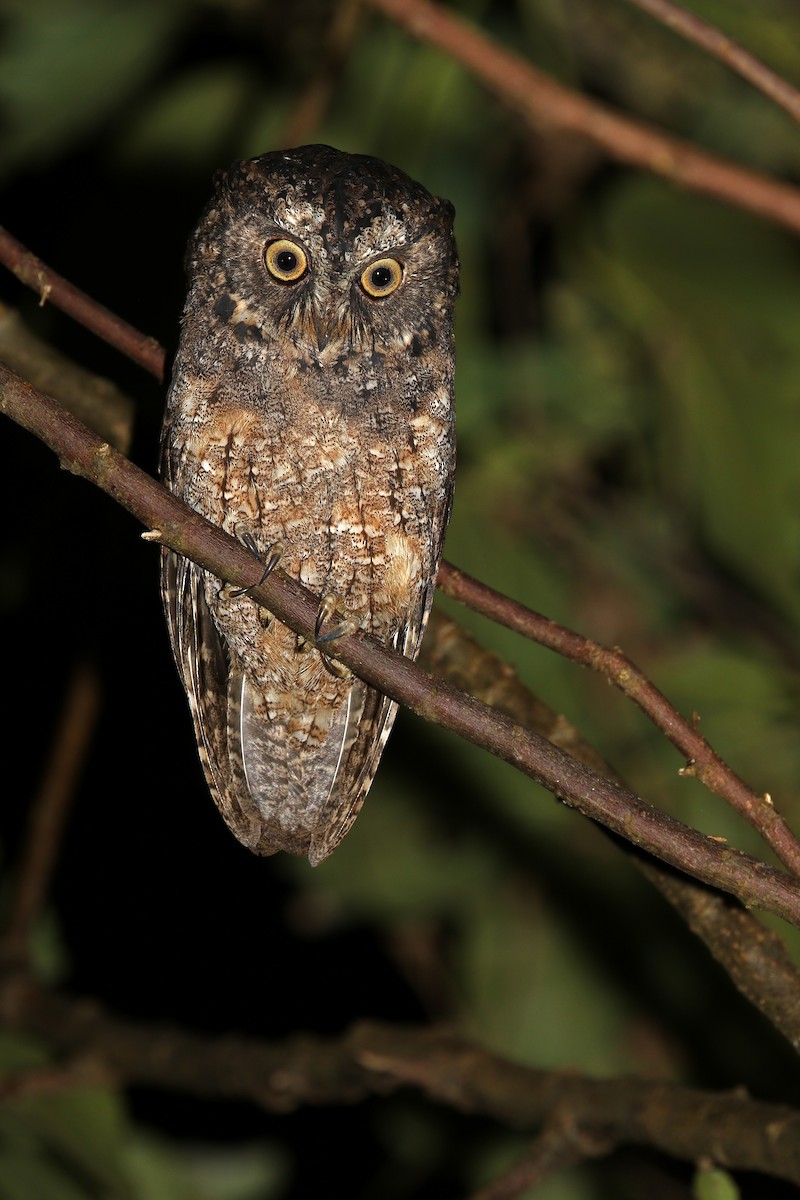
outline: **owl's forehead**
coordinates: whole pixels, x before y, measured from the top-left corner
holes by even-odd
[[[354,258],[416,242],[423,234],[442,230],[441,204],[430,193],[402,172],[377,159],[344,153],[325,146],[310,146],[291,151],[270,153],[237,165],[226,177],[227,185],[247,207],[248,224],[273,225],[303,242],[309,249],[325,258]]]
[[[323,193],[309,194],[309,188],[288,188],[285,193],[276,197],[273,208],[273,218],[276,224],[325,256],[346,258],[402,245],[415,238],[417,223],[412,215],[383,196],[337,199]]]

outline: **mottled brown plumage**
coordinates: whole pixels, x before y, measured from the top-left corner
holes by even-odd
[[[238,163],[222,175],[188,250],[189,289],[164,423],[162,457],[164,478],[171,490],[228,532],[254,545],[265,560],[280,545],[282,568],[320,596],[329,595],[363,628],[411,657],[416,656],[431,603],[452,494],[454,447],[452,314],[458,269],[452,232],[452,209],[399,171],[375,159],[311,145]],[[186,560],[165,551],[162,564],[162,589],[174,654],[189,698],[206,778],[227,824],[244,844],[262,855],[284,849],[320,863],[345,835],[363,803],[395,714],[395,705],[354,677],[337,677],[316,649],[301,649],[293,632]]]

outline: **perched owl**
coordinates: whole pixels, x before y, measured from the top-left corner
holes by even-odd
[[[453,348],[452,321],[458,274],[451,206],[381,160],[310,145],[236,163],[220,177],[188,250],[189,287],[162,434],[162,470],[167,487],[199,512],[292,576],[321,597],[331,597],[354,624],[411,657],[416,657],[429,612],[451,503],[454,465]],[[245,845],[260,855],[285,850],[321,862],[344,837],[364,801],[395,715],[397,706],[356,678],[333,670],[330,661],[241,593],[172,552],[163,552],[162,591],[174,655],[188,695],[206,780],[228,826]]]

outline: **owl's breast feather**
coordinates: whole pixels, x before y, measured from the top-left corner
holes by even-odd
[[[430,468],[439,424],[424,413],[413,419],[401,445],[380,438],[360,439],[347,422],[313,406],[303,429],[290,425],[279,434],[257,409],[217,404],[209,405],[203,421],[193,421],[186,430],[181,474],[184,496],[194,507],[237,538],[248,532],[264,556],[278,542],[283,548],[282,569],[319,594],[333,592],[376,633],[391,631],[417,606],[420,588],[433,571],[434,509],[441,506],[443,483]]]

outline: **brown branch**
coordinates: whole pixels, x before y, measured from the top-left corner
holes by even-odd
[[[735,894],[746,906],[766,909],[800,927],[800,883],[748,855],[688,828],[615,782],[602,778],[538,735],[425,672],[409,660],[390,651],[361,631],[325,644],[325,651],[371,685],[426,719],[438,723],[516,767],[565,802],[655,856],[702,881]],[[8,370],[0,366],[0,409],[55,450],[64,468],[95,483],[148,527],[151,537],[236,586],[250,588],[252,598],[312,644],[319,600],[278,569],[262,583],[263,565],[245,547],[200,516],[48,398]]]
[[[627,0],[630,4],[644,11],[688,41],[699,47],[728,67],[785,110],[796,121],[800,122],[800,93],[784,79],[716,27],[670,0]]]
[[[0,226],[0,260],[22,282],[39,294],[41,306],[49,301],[108,343],[118,349],[160,380],[163,376],[164,364],[164,352],[156,340],[146,336],[101,305],[43,263],[7,231]]]
[[[9,915],[0,945],[0,952],[5,961],[24,963],[29,958],[31,933],[46,901],[48,888],[58,854],[67,813],[74,797],[76,785],[94,729],[99,710],[100,686],[96,673],[85,663],[75,669],[41,787],[31,809],[27,834],[12,894]]]
[[[79,1089],[109,1087],[114,1081],[106,1070],[93,1058],[73,1060],[63,1065],[28,1068],[0,1077],[0,1101],[16,1100],[25,1097],[71,1092]]]
[[[780,937],[755,919],[732,899],[702,886],[684,876],[674,874],[655,861],[642,858],[639,863],[640,869],[675,909],[725,970],[741,994],[763,1014],[787,1039],[796,1051],[800,1051],[800,971]]]
[[[33,333],[14,310],[0,303],[0,361],[63,404],[67,409],[122,452],[127,453],[132,440],[134,411],[133,401],[112,382],[82,368]]]
[[[594,1128],[584,1131],[578,1127],[569,1112],[559,1111],[550,1119],[526,1154],[509,1169],[470,1196],[468,1200],[512,1200],[545,1181],[553,1173],[578,1164],[588,1158],[607,1154],[618,1144],[604,1133],[599,1135]]]
[[[248,1100],[271,1112],[290,1112],[302,1105],[346,1104],[406,1087],[417,1089],[434,1101],[465,1113],[480,1114],[512,1128],[536,1130],[556,1112],[567,1114],[581,1136],[650,1147],[689,1162],[705,1156],[730,1169],[755,1170],[800,1184],[800,1112],[786,1106],[753,1101],[740,1090],[728,1093],[702,1091],[682,1086],[635,1079],[600,1080],[517,1065],[442,1029],[403,1029],[372,1022],[359,1023],[339,1039],[300,1034],[276,1043],[234,1036],[208,1038],[171,1028],[145,1028],[110,1016],[93,1002],[47,993],[12,980],[0,984],[0,1018],[10,1027],[45,1040],[55,1052],[72,1060],[90,1059],[123,1084],[162,1088],[207,1098]]]
[[[800,968],[795,964],[780,937],[726,896],[672,870],[618,838],[614,843],[673,907],[728,974],[735,986],[787,1039],[795,1050],[800,1050]],[[545,737],[600,774],[618,778],[594,747],[588,744],[569,723],[523,685],[509,664],[477,643],[463,628],[434,610],[431,625],[422,647],[421,661],[430,670]]]
[[[639,707],[688,761],[679,774],[697,779],[722,798],[754,827],[794,875],[800,878],[800,843],[785,820],[776,809],[770,794],[757,792],[748,786],[716,752],[692,724],[684,718],[660,691],[619,648],[604,647],[509,598],[448,563],[443,563],[437,584],[445,594],[494,621],[576,662],[604,675]]]
[[[664,133],[566,88],[493,40],[455,13],[425,0],[361,0],[424,42],[437,48],[466,68],[504,103],[517,112],[536,130],[579,133],[618,161],[648,170],[678,185],[760,215],[795,232],[800,232],[800,190],[755,171],[737,166],[730,161],[695,148],[691,143]]]

